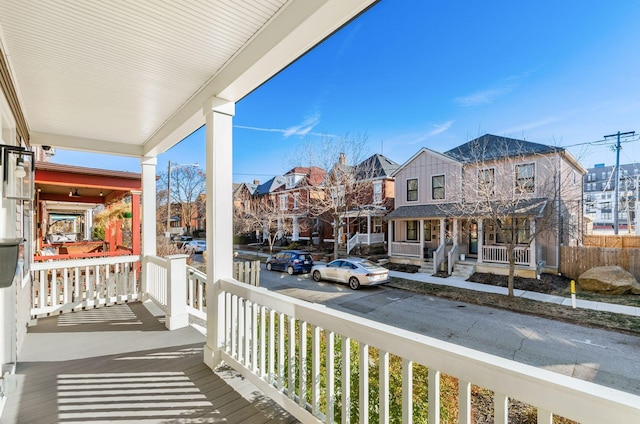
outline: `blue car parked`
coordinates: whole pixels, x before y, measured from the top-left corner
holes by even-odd
[[[268,271],[275,270],[285,271],[291,275],[295,273],[309,273],[313,265],[313,260],[310,253],[298,250],[283,250],[269,257],[266,262],[266,267]]]

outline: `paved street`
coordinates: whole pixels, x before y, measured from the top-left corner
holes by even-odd
[[[374,287],[353,291],[346,286],[327,282],[316,283],[306,275],[289,276],[285,273],[265,271],[264,266],[261,273],[261,286],[277,292],[308,301],[326,305],[332,308],[482,351],[640,395],[640,337],[594,329],[506,311],[427,296],[388,287]]]

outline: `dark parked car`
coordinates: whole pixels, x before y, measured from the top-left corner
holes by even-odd
[[[313,265],[313,260],[310,253],[297,250],[284,250],[269,257],[266,262],[267,271],[276,270],[286,271],[291,275],[295,273],[309,273]]]

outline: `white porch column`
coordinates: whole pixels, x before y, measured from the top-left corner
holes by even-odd
[[[445,218],[440,218],[440,229],[439,233],[440,235],[439,246],[445,245],[446,241],[446,233],[445,222]]]
[[[299,217],[295,216],[292,218],[293,222],[292,237],[292,241],[298,241],[299,239],[299,233],[298,218]]]
[[[420,219],[419,222],[419,231],[420,237],[419,235],[420,245],[420,258],[425,260],[424,255],[424,249],[425,245],[424,234],[424,219]]]
[[[370,245],[371,245],[371,215],[367,215],[367,244]]]
[[[233,233],[232,229],[233,207],[231,192],[232,184],[232,118],[235,112],[235,103],[214,97],[204,103],[203,112],[206,118],[206,227],[207,253],[208,258],[206,266],[207,282],[207,339],[204,351],[204,363],[213,369],[220,363],[223,338],[225,333],[224,312],[224,294],[219,288],[220,278],[233,278]]]
[[[483,263],[483,242],[484,238],[483,219],[479,219],[477,222],[478,242],[478,250],[477,263]]]
[[[142,171],[142,238],[141,248],[142,266],[141,285],[142,301],[146,300],[148,283],[147,279],[149,274],[147,269],[146,258],[149,256],[156,256],[156,173],[157,157],[144,157],[140,159]]]
[[[536,246],[536,237],[534,236],[531,242],[529,247],[529,251],[530,267],[535,269],[537,267]],[[531,217],[533,218],[530,218],[530,234],[535,234],[535,218]],[[559,245],[557,248],[560,249]]]
[[[277,219],[277,239],[278,239],[282,238],[283,234],[282,231],[283,223],[282,225],[282,220],[279,216]]]
[[[459,219],[455,218],[453,220],[453,243],[454,245],[458,245],[458,220]]]
[[[388,241],[388,250],[389,256],[393,256],[393,252],[392,248],[394,239],[394,234],[395,220],[390,220],[387,225]]]
[[[92,240],[93,215],[92,210],[85,210],[84,219],[84,240]]]

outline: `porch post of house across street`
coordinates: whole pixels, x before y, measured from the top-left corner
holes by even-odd
[[[141,280],[141,290],[142,300],[146,300],[149,274],[146,265],[146,257],[156,255],[156,174],[157,157],[144,157],[140,159],[142,171],[142,250],[141,250],[143,261]]]
[[[420,219],[422,220],[419,220],[419,231],[420,237],[419,235],[420,245],[420,259],[425,259],[424,250],[425,245],[424,232],[424,219]]]
[[[225,331],[223,315],[224,311],[224,293],[219,289],[220,279],[233,277],[233,236],[232,232],[233,206],[231,193],[232,183],[232,119],[235,112],[235,103],[217,97],[213,97],[204,104],[203,112],[206,119],[206,221],[207,261],[206,265],[207,283],[206,303],[207,307],[207,339],[204,351],[204,363],[213,369],[221,362],[221,349]]]
[[[452,240],[453,238],[453,244],[456,245],[458,244],[458,220],[459,219],[455,218],[453,220],[453,235]]]
[[[483,263],[483,246],[484,236],[483,219],[478,219],[477,222],[478,241],[477,242],[478,248],[477,259],[477,263]]]
[[[536,248],[536,239],[534,235],[531,242],[529,247],[529,251],[530,267],[535,269],[537,267]],[[535,218],[531,217],[533,218],[530,218],[530,234],[534,234],[535,236],[535,224],[536,226]],[[560,247],[561,246],[556,247],[559,249]]]
[[[139,255],[141,251],[140,247],[141,239],[140,225],[141,221],[140,212],[141,214],[140,205],[140,200],[141,192],[137,191],[131,191],[132,213],[132,255]]]
[[[394,234],[395,220],[390,220],[387,226],[388,240],[388,244],[387,248],[389,256],[390,256],[394,253],[392,249],[394,238]]]
[[[299,217],[295,216],[292,218],[293,222],[292,241],[298,241],[299,237],[298,218]]]
[[[367,244],[370,245],[371,245],[371,216],[369,213],[367,216]]]
[[[438,247],[446,244],[446,233],[445,222],[445,218],[440,218],[440,229],[439,234],[440,236],[439,245]]]

